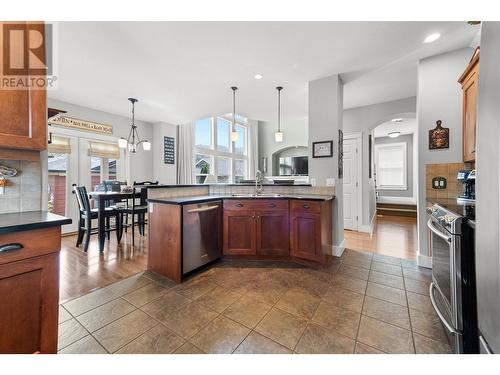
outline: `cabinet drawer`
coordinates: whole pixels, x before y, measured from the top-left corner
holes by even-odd
[[[5,234],[0,234],[0,248],[5,245],[10,244],[19,244],[23,247],[21,248],[8,251],[0,252],[0,264],[4,264],[35,257],[59,251],[61,244],[61,229],[58,225],[57,227],[38,229],[16,232]]]
[[[236,200],[230,199],[224,200],[224,210],[264,210],[283,209],[287,210],[289,206],[288,200],[280,199],[268,199],[256,198],[254,199],[250,199]]]
[[[292,200],[291,203],[291,207],[290,207],[292,211],[304,212],[315,213],[320,213],[321,211],[321,202],[317,201],[301,200]]]

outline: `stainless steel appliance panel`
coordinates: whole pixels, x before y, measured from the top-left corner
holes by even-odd
[[[218,200],[196,204],[192,204],[183,206],[183,255],[182,272],[184,274],[215,260],[222,256],[222,202]]]

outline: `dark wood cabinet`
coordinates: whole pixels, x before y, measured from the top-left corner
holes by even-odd
[[[248,210],[235,210],[233,211],[225,211],[224,214],[223,233],[224,239],[224,254],[231,255],[255,255],[257,251],[256,248],[256,227],[255,220],[256,216],[254,211]]]
[[[325,261],[325,254],[332,254],[332,201],[325,202],[298,200],[293,200],[291,204],[290,215],[290,255],[295,258],[322,263]]]
[[[46,92],[45,88],[23,90],[7,89],[0,90],[0,159],[4,158],[24,160],[31,160],[39,158],[39,151],[45,150],[47,146],[47,123]],[[26,66],[26,56],[28,56],[27,43],[11,43],[10,56],[17,55],[24,57],[25,65],[24,72],[18,73],[30,78],[35,77],[35,73],[39,76],[39,72],[34,71]],[[44,24],[40,22],[24,22],[25,28],[25,36],[29,30],[33,30],[44,35]],[[5,22],[0,22],[0,44],[3,49],[5,38],[6,28],[9,24]],[[22,22],[15,22],[17,28]],[[46,59],[43,51],[42,61]],[[12,76],[15,78],[20,76]]]
[[[57,353],[59,284],[59,267],[60,227],[55,227],[0,235],[0,245],[11,243],[19,243],[24,247],[0,254],[0,353]]]
[[[287,210],[280,209],[273,211],[256,211],[256,224],[257,228],[256,232],[257,236],[256,240],[257,244],[257,254],[262,255],[289,256],[289,211]]]
[[[290,230],[291,234],[291,256],[309,260],[316,261],[323,256],[321,245],[321,217],[319,214],[299,212],[292,212],[290,216],[291,226]]]
[[[479,63],[479,47],[474,52],[473,56],[464,72],[461,76],[458,81],[462,85],[463,95],[462,122],[462,137],[463,159],[464,162],[471,162],[475,161],[476,156],[476,132],[477,110],[477,95],[478,85]]]

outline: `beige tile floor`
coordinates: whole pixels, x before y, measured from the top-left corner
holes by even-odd
[[[285,354],[298,353],[448,353],[450,349],[444,330],[430,303],[427,287],[430,281],[430,271],[416,266],[414,261],[350,250],[346,250],[341,258],[333,258],[325,268],[317,270],[291,264],[271,262],[221,262],[195,275],[179,286],[149,271],[139,274],[65,303],[60,308],[59,341],[59,353],[281,353]]]

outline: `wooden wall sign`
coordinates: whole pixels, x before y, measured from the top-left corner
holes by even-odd
[[[60,127],[86,131],[109,135],[113,134],[113,126],[111,125],[104,124],[91,121],[78,119],[65,116],[61,116],[53,120],[49,120],[49,125]]]
[[[441,120],[436,120],[436,128],[429,130],[429,150],[438,149],[445,149],[449,148],[449,128],[445,128],[441,126],[442,122]]]
[[[165,135],[164,140],[164,164],[175,164],[175,139],[172,137],[166,137]]]

